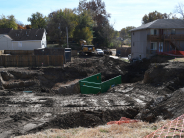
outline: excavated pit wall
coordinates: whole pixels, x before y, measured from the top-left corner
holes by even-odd
[[[15,69],[5,68],[1,68],[1,88],[0,95],[5,96],[1,100],[1,115],[3,115],[10,120],[0,120],[2,125],[1,130],[5,136],[20,135],[38,131],[49,128],[69,128],[81,126],[87,127],[91,127],[107,123],[109,121],[118,120],[123,116],[130,118],[137,118],[146,121],[153,122],[161,118],[166,119],[174,117],[182,113],[172,106],[169,102],[171,97],[173,101],[177,99],[168,94],[177,95],[177,90],[183,86],[184,86],[180,81],[184,78],[181,74],[183,73],[183,65],[175,63],[171,64],[166,63],[162,64],[152,64],[147,71],[149,64],[144,65],[144,63],[136,64],[130,66],[123,62],[105,58],[103,62],[101,59],[87,62],[85,59],[80,59],[73,63],[67,64],[65,68],[44,68],[40,69],[20,68]],[[107,93],[96,95],[83,95],[79,94],[79,89],[78,80],[97,73],[101,72],[103,81],[111,78],[115,75],[122,74],[122,82],[132,82],[129,84],[123,84],[110,89]],[[170,104],[172,110],[169,108],[165,108],[164,103],[165,101]],[[32,90],[33,94],[21,93],[25,90]],[[13,127],[24,121],[23,127]],[[11,130],[7,135],[3,132]],[[143,80],[143,82],[135,83],[135,82]],[[7,111],[11,107],[11,113]]]
[[[18,91],[29,90],[38,91],[44,92],[44,91],[57,93],[58,94],[75,94],[79,93],[79,87],[78,82],[79,80],[84,78],[95,74],[100,73],[102,74],[102,81],[105,81],[112,78],[117,76],[120,75],[122,76],[122,83],[131,83],[135,82],[140,81],[143,79],[144,72],[146,67],[142,68],[139,68],[143,66],[141,66],[138,68],[131,67],[128,63],[122,61],[107,57],[101,57],[103,58],[81,59],[76,59],[71,63],[67,63],[64,68],[51,67],[49,68],[0,68],[0,82],[0,88],[2,89],[6,89],[14,91]]]

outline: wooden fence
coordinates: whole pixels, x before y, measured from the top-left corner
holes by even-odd
[[[4,54],[18,55],[34,55],[34,50],[4,50]]]
[[[116,48],[116,56],[127,57],[130,53],[131,55],[131,47],[118,47],[120,48]]]
[[[78,50],[72,50],[71,53],[72,58],[73,56],[77,56]]]
[[[2,55],[1,57],[0,55],[0,66],[9,67],[31,67],[48,66],[63,66],[64,62],[64,60],[63,55],[10,55],[6,56]]]

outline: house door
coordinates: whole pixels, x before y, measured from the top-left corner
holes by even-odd
[[[159,52],[163,52],[163,42],[159,42]]]

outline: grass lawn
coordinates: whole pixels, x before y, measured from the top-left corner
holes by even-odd
[[[170,121],[168,120],[164,120],[166,121],[161,121],[156,123],[152,123],[152,124],[144,122],[140,122],[127,124],[115,125],[117,124],[100,126],[93,128],[84,128],[80,127],[71,129],[51,129],[45,130],[41,132],[35,133],[37,134],[32,134],[21,136],[15,137],[18,138],[142,138],[153,132],[164,125]]]

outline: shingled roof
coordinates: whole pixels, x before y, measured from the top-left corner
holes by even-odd
[[[12,38],[13,41],[19,41],[34,40],[42,40],[43,34],[45,30],[43,29],[27,29],[23,30],[11,30],[8,34],[10,38]]]
[[[146,24],[144,24],[134,29],[130,30],[131,31],[135,31],[145,29],[150,29],[148,28],[153,29],[157,29],[155,28],[160,29],[184,29],[184,20],[178,19],[158,19],[156,20]]]
[[[7,34],[11,31],[9,30],[13,30],[13,28],[0,28],[0,34]]]

